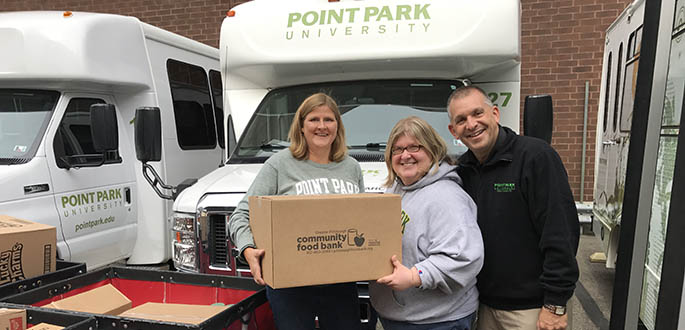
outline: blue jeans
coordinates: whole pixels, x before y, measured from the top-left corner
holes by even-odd
[[[415,324],[406,322],[394,321],[379,317],[381,321],[382,325],[385,330],[471,330],[473,322],[477,314],[476,311],[468,316],[454,321],[450,321],[428,324]]]
[[[277,330],[309,330],[315,328],[315,317],[318,316],[320,329],[325,330],[359,330],[361,325],[360,320],[360,311],[356,283],[335,284],[281,289],[273,289],[267,286],[267,297],[272,309]]]

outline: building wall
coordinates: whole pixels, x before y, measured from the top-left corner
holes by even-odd
[[[597,110],[599,97],[605,32],[608,27],[632,0],[522,0],[522,52],[521,95],[548,94],[553,96],[554,116],[554,129],[552,144],[561,156],[569,175],[569,181],[576,200],[580,200],[583,128],[585,93],[585,83],[589,84],[587,133],[586,138],[584,195],[582,199],[586,201],[592,201],[597,114]]]
[[[0,11],[54,10],[63,11],[76,11],[95,12],[134,16],[147,23],[207,44],[218,48],[220,27],[223,19],[229,9],[238,4],[245,2],[247,0],[0,0]]]
[[[576,200],[580,200],[585,82],[589,82],[587,145],[585,165],[585,186],[583,200],[592,200],[597,109],[600,88],[601,70],[605,30],[609,25],[631,1],[627,0],[522,0],[522,78],[521,95],[550,94],[554,101],[554,131],[552,144],[559,153],[568,171],[570,183]],[[61,10],[99,12],[135,16],[145,22],[205,43],[218,48],[220,25],[228,10],[244,0],[18,0],[0,0],[0,11],[32,10]]]

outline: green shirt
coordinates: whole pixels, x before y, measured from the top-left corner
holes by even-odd
[[[285,149],[272,156],[266,161],[242,200],[238,205],[228,221],[228,228],[230,239],[239,250],[241,256],[244,249],[248,247],[256,247],[249,224],[249,210],[248,197],[253,196],[288,195],[341,194],[350,194],[364,192],[364,183],[359,162],[348,156],[340,162],[331,162],[327,164],[321,164],[306,160],[298,160],[293,157],[289,149]]]

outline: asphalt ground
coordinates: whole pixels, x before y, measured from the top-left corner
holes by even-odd
[[[574,297],[571,299],[572,313],[572,329],[583,330],[587,330],[598,329],[602,330],[609,329],[609,325],[615,270],[606,268],[604,263],[590,263],[590,255],[596,252],[603,252],[602,245],[598,238],[590,235],[581,235],[577,258],[580,271],[580,278],[577,284]]]

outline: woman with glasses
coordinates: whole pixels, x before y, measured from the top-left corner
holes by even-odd
[[[417,117],[412,116],[399,121],[390,132],[385,157],[388,174],[386,192],[400,194],[402,198],[402,262],[395,256],[390,257],[394,267],[393,273],[370,284],[371,303],[379,314],[384,330],[406,329],[419,330],[454,330],[471,329],[478,305],[478,292],[476,286],[476,277],[483,264],[483,242],[476,220],[476,205],[460,185],[461,181],[448,157],[445,142],[427,122]]]

